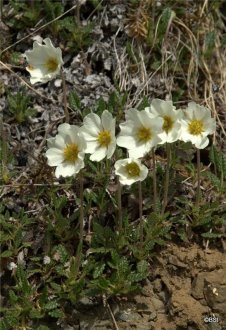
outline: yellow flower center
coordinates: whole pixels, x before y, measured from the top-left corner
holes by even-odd
[[[139,129],[137,133],[137,136],[139,140],[139,141],[143,142],[147,142],[148,141],[152,138],[152,134],[150,128],[143,127],[139,128]]]
[[[97,137],[100,146],[102,146],[106,147],[111,143],[111,139],[112,140],[110,131],[106,130],[102,130],[104,131],[99,132],[98,137],[98,139]]]
[[[30,63],[27,67],[27,70],[34,70],[34,68]]]
[[[173,121],[171,117],[169,116],[165,116],[163,117],[164,121],[163,126],[163,130],[167,133],[172,129],[173,125]]]
[[[203,122],[200,120],[192,119],[194,120],[191,120],[188,126],[188,130],[190,134],[195,135],[199,135],[204,131]]]
[[[72,144],[68,144],[64,149],[63,154],[64,152],[64,159],[69,162],[75,162],[77,160],[79,151],[77,144],[73,143]]]
[[[48,72],[53,72],[57,70],[58,66],[58,62],[56,58],[50,57],[52,58],[49,58],[45,64],[46,68],[47,68]]]
[[[140,168],[137,163],[133,162],[131,163],[126,165],[126,170],[129,176],[132,177],[136,177],[140,175]]]

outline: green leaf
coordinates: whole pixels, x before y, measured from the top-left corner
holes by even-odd
[[[206,174],[208,178],[211,182],[216,188],[220,188],[220,179],[214,174],[210,172],[207,172]]]
[[[49,311],[48,314],[53,317],[56,318],[64,318],[64,312],[63,314],[62,310],[58,309],[56,309]]]
[[[68,257],[68,253],[66,249],[63,245],[62,246],[61,244],[57,246],[56,250],[59,254],[60,256],[60,260],[63,264],[64,263],[67,261]]]
[[[43,325],[39,325],[36,329],[37,330],[50,330],[48,326]]]
[[[210,239],[220,238],[224,235],[223,234],[210,232],[205,232],[207,233],[202,233],[201,236],[205,238]]]
[[[97,278],[102,275],[106,265],[104,264],[106,263],[102,263],[100,264],[96,264],[96,267],[93,273],[93,277],[96,278]]]
[[[217,149],[213,144],[210,149],[209,157],[210,157],[211,162],[213,162],[216,166],[218,171],[223,174],[226,175],[226,155],[221,151],[217,150]]]
[[[16,270],[16,274],[20,285],[23,292],[23,294],[28,295],[31,293],[31,287],[27,279],[27,277],[25,272],[22,266],[20,265],[19,264]]]
[[[126,257],[124,255],[120,260],[118,266],[118,270],[120,274],[127,273],[129,269],[130,268],[129,263]]]
[[[204,43],[205,47],[204,55],[207,59],[211,57],[213,53],[214,48],[215,50],[216,40],[216,33],[213,29],[213,31],[211,31],[206,34]]]
[[[136,282],[140,282],[141,281],[148,276],[146,275],[148,274],[136,273],[132,272],[134,273],[130,273],[127,278],[128,281],[132,283]]]
[[[51,301],[49,301],[46,305],[45,303],[45,307],[44,305],[45,309],[50,310],[52,310],[58,307],[59,305],[59,303],[55,300]]]
[[[148,266],[149,266],[148,262],[144,260],[142,260],[138,262],[137,265],[137,269],[139,273],[141,273],[146,274],[148,270]]]
[[[30,318],[35,319],[40,319],[44,317],[42,316],[44,316],[42,311],[38,309],[32,309],[29,314]]]
[[[59,292],[57,293],[61,292],[62,288],[62,286],[54,282],[50,282],[50,286],[56,291],[54,292]]]
[[[8,330],[8,329],[4,321],[2,320],[0,320],[0,330]]]
[[[100,97],[97,103],[97,110],[100,115],[106,108],[106,103],[103,98],[104,97]]]
[[[161,15],[161,17],[159,23],[157,37],[160,42],[162,42],[162,40],[164,37],[169,25],[173,19],[176,15],[175,12],[168,7],[165,7]]]
[[[15,313],[12,311],[8,312],[7,312],[5,316],[5,319],[7,323],[8,324],[12,327],[17,327],[19,323],[18,313]]]
[[[76,92],[75,91],[71,91],[69,94],[69,103],[70,107],[74,110],[80,110],[81,104],[80,99]]]
[[[7,250],[3,252],[2,251],[1,256],[2,258],[6,258],[12,256],[13,252],[12,254],[12,251]]]
[[[9,292],[9,299],[12,305],[13,305],[18,301],[18,297],[13,290],[10,289]]]

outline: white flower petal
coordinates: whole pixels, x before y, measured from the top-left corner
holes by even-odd
[[[57,166],[55,173],[55,174],[58,179],[60,176],[65,177],[72,176],[76,174],[76,172],[74,164],[64,162],[64,163],[61,164]]]
[[[117,138],[117,145],[121,147],[127,148],[128,149],[135,148],[137,145],[135,138],[132,136],[120,135],[119,133],[119,136]]]
[[[62,163],[64,160],[63,154],[62,150],[55,148],[51,148],[46,151],[46,156],[48,159],[48,165],[53,166],[57,166],[57,165]]]
[[[109,159],[110,159],[114,153],[114,152],[116,148],[116,139],[114,139],[112,143],[108,146],[106,155],[108,160]]]
[[[113,119],[112,115],[109,111],[105,110],[104,111],[101,116],[101,120],[102,124],[104,130],[108,130],[111,131],[113,126],[114,128],[115,126],[115,119]]]
[[[101,147],[100,147],[90,156],[90,160],[95,161],[99,161],[105,158],[105,157],[107,153],[107,148]]]

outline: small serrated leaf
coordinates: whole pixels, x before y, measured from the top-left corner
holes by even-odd
[[[68,97],[70,107],[74,110],[79,110],[81,106],[80,98],[79,97],[75,91],[71,91],[69,95],[69,99]]]
[[[0,256],[2,257],[0,258],[6,258],[12,256],[12,251],[8,250],[7,250],[3,252],[2,252]]]
[[[12,305],[16,303],[18,300],[18,298],[14,291],[10,289],[9,292],[9,299]]]
[[[224,235],[223,234],[210,232],[205,232],[207,233],[202,233],[201,236],[205,238],[210,239],[220,238]]]
[[[49,330],[49,327],[45,325],[40,325],[35,329],[38,330]]]
[[[50,301],[46,304],[45,305],[45,309],[47,310],[51,310],[56,309],[59,305],[59,303],[57,301],[53,300],[54,301]]]
[[[54,309],[50,311],[49,310],[48,314],[53,317],[56,318],[63,318],[64,316],[64,312],[63,314],[62,310],[58,309]]]
[[[148,269],[148,262],[144,260],[142,260],[138,262],[137,265],[137,269],[139,273],[141,273],[146,274],[146,273]]]
[[[30,318],[35,319],[39,319],[43,317],[43,312],[42,314],[41,310],[36,309],[32,309],[29,314]]]
[[[67,261],[68,257],[68,253],[65,247],[61,244],[59,246],[58,244],[56,251],[59,253],[60,259],[61,262],[64,263]]]
[[[103,264],[98,265],[100,264],[97,264],[95,269],[93,273],[93,277],[96,278],[97,278],[101,275],[102,275],[105,268],[105,263],[101,263]]]

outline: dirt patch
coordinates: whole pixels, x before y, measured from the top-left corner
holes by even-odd
[[[157,257],[150,266],[150,277],[145,282],[141,294],[133,295],[126,298],[120,298],[110,301],[110,306],[116,320],[119,329],[160,330],[177,330],[188,329],[192,330],[213,329],[226,329],[226,254],[217,250],[210,250],[205,251],[196,244],[186,247],[170,244]],[[75,313],[77,319],[80,323],[80,330],[91,329],[99,330],[104,329],[114,329],[112,323],[109,319],[109,314],[106,309],[100,305],[92,303],[89,299],[83,299]]]

